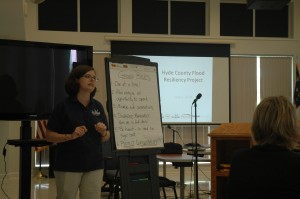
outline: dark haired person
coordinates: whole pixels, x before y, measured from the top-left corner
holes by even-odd
[[[103,165],[102,142],[106,141],[110,138],[110,134],[108,130],[108,124],[104,109],[101,103],[93,98],[96,91],[96,83],[97,79],[95,70],[92,67],[84,65],[79,65],[72,70],[65,84],[65,89],[69,96],[56,106],[48,121],[46,137],[46,141],[57,143],[56,150],[54,168],[57,193],[57,199],[75,199],[79,189],[80,199],[97,199],[101,198],[101,188],[103,172]]]
[[[295,110],[295,106],[282,95],[277,97],[269,97],[263,100],[257,107],[254,114],[251,130],[254,143],[254,147],[247,149],[239,149],[233,157],[228,184],[228,199],[257,199],[276,198],[293,199],[300,198],[300,155],[292,151],[297,145],[299,141],[299,135]]]

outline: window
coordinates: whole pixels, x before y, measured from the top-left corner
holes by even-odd
[[[253,34],[253,15],[252,10],[248,10],[246,4],[237,4],[221,3],[220,8],[220,35],[223,36],[252,36]]]
[[[95,1],[93,0],[81,0],[80,3],[80,31],[83,32],[108,32],[117,33],[118,31],[118,0]]]
[[[171,34],[184,35],[205,35],[205,3],[201,2],[182,2],[172,1],[171,4]]]
[[[80,31],[85,32],[109,32],[118,33],[118,0],[95,1],[93,0],[66,0],[62,1],[54,0],[48,0],[38,5],[38,26],[39,30],[66,31],[73,31],[78,32],[79,22],[80,20]],[[80,3],[80,8],[78,13],[77,5],[77,1],[81,2]]]
[[[205,35],[206,20],[205,15],[205,2],[185,1],[173,1],[169,0],[161,1],[150,1],[132,0],[132,33],[156,34],[189,35]]]
[[[227,3],[221,3],[220,8],[220,36],[232,36],[265,37],[279,37],[288,38],[288,34],[289,26],[288,28],[289,20],[289,7],[287,6],[280,10],[253,10],[247,8],[247,4]]]
[[[168,34],[168,2],[166,1],[150,1],[132,0],[132,33],[137,33],[158,34]]]
[[[66,0],[62,1],[52,0],[48,0],[38,5],[38,26],[39,30],[43,30],[64,31],[77,31],[77,0]]]
[[[283,37],[287,38],[288,36],[288,6],[286,6],[281,10],[256,10],[255,16],[255,36],[258,37]]]

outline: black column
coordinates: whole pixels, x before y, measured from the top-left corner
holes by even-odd
[[[19,184],[19,191],[20,189],[19,195],[19,199],[30,199],[31,195],[31,146],[29,145],[24,145],[20,147],[20,160],[19,177],[20,175]],[[30,121],[22,121],[20,129],[20,138],[21,140],[30,139],[32,138],[31,132],[31,126]]]

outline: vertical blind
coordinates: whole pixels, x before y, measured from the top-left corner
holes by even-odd
[[[293,70],[292,63],[292,59],[289,57],[261,57],[260,61],[261,81],[261,87],[260,91],[262,99],[269,96],[280,95],[282,95],[286,97],[291,100],[293,84],[292,81],[292,68]]]
[[[260,77],[257,76],[257,57],[255,56],[251,57],[247,56],[231,56],[231,88],[231,122],[251,122],[252,118],[257,102],[257,93],[259,92],[262,99],[269,96],[274,96],[281,95],[285,96],[292,101],[293,81],[293,74],[292,57],[265,57],[267,56],[260,57],[259,67]],[[260,82],[260,89],[261,90],[257,91],[257,82]],[[259,81],[257,81],[257,78],[260,78]]]
[[[254,109],[255,109],[256,103],[256,57],[241,57],[231,57],[231,82],[230,80],[231,88],[231,122],[251,122]]]

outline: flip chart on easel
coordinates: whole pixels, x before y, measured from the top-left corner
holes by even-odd
[[[106,61],[106,69],[107,89],[108,99],[110,126],[117,150],[125,150],[151,148],[163,148],[163,139],[161,117],[159,92],[158,79],[157,64],[150,62],[139,63],[131,62],[116,62],[109,58]]]

